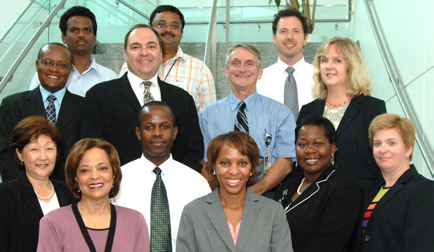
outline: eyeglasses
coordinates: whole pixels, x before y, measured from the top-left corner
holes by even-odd
[[[169,26],[172,30],[178,30],[182,28],[182,26],[180,24],[176,23],[172,23],[168,25],[167,23],[157,22],[158,23],[154,23],[153,26],[154,28],[165,29]]]
[[[37,60],[44,65],[47,66],[54,66],[56,63],[56,66],[61,67],[66,69],[70,68],[70,65],[65,64],[60,62],[55,62],[47,60],[39,60],[41,59]]]

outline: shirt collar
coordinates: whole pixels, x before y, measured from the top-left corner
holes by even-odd
[[[184,57],[184,53],[179,45],[178,46],[177,53],[175,55],[172,59],[168,60],[160,66],[163,67],[165,66],[163,65],[172,64],[176,60],[183,60],[185,56]]]
[[[97,72],[96,73],[100,75],[100,70],[93,55],[91,55],[91,63],[88,69],[83,72],[82,75],[83,75],[89,72],[93,69]],[[77,74],[80,75],[80,74],[77,69],[76,69],[74,65],[72,67],[72,71]]]
[[[169,158],[164,162],[161,165],[157,166],[161,169],[162,173],[161,172],[162,176],[168,175],[167,174],[168,170],[170,170],[172,166],[173,167],[172,163],[174,162],[173,159],[172,155],[170,154]],[[142,154],[141,159],[143,160],[145,169],[149,170],[150,173],[154,174],[153,171],[155,167],[158,167],[150,161]],[[165,173],[166,171],[166,175]]]
[[[136,82],[139,86],[143,81],[151,81],[152,83],[151,87],[155,85],[158,85],[158,81],[157,76],[158,78],[158,73],[150,79],[148,80],[144,80],[140,78],[134,74],[130,71],[128,71],[127,77],[129,81],[132,84],[136,84]]]
[[[243,101],[246,103],[246,107],[247,111],[251,110],[254,105],[255,101],[258,99],[259,95],[256,90]],[[230,103],[231,110],[234,111],[237,109],[238,109],[238,105],[241,100],[231,91],[231,92],[228,98]]]
[[[39,89],[42,96],[43,101],[45,101],[48,97],[50,95],[54,95],[59,103],[60,104],[61,104],[64,96],[66,92],[66,88],[65,87],[58,91],[54,93],[52,93],[47,90],[41,85],[39,85]]]
[[[286,70],[289,66],[285,63],[279,58],[278,58],[277,62],[278,72],[285,73],[286,73]],[[300,69],[305,62],[304,57],[302,57],[302,59],[297,62],[297,63],[292,66],[295,70],[295,72],[300,71]]]

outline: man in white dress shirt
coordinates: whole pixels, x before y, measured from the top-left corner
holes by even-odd
[[[95,16],[89,9],[81,6],[74,6],[67,10],[61,17],[59,23],[59,27],[62,33],[61,37],[64,44],[66,44],[70,50],[73,56],[73,65],[66,87],[72,93],[84,97],[87,91],[93,86],[101,82],[117,78],[117,74],[113,71],[95,62],[95,58],[91,55],[92,49],[96,42],[97,34],[97,24]],[[36,73],[30,84],[29,90],[33,89],[39,85],[39,80]]]
[[[141,143],[143,150],[143,155],[139,158],[121,167],[123,176],[120,191],[115,200],[118,205],[134,209],[142,213],[149,224],[148,229],[151,225],[151,196],[153,185],[157,176],[153,171],[155,167],[161,168],[161,175],[167,194],[170,212],[170,219],[172,246],[174,252],[175,248],[178,229],[181,216],[184,206],[191,201],[197,198],[205,195],[211,192],[210,188],[204,177],[190,168],[172,159],[170,152],[173,142],[176,137],[178,130],[173,112],[168,104],[158,101],[153,101],[144,105],[139,113],[138,120],[138,126],[135,131],[138,139]]]
[[[305,61],[303,55],[303,46],[308,42],[307,23],[305,18],[298,10],[290,9],[285,9],[278,12],[274,17],[272,28],[273,30],[273,41],[276,45],[279,52],[279,56],[276,63],[264,69],[262,78],[258,83],[257,90],[259,94],[266,96],[285,104],[284,99],[284,90],[285,82],[288,77],[288,73],[286,70],[289,66],[294,68],[293,75],[296,81],[299,111],[303,105],[312,101],[313,99],[311,92],[311,88],[313,84],[313,66]],[[298,115],[298,111],[292,111],[294,115]]]

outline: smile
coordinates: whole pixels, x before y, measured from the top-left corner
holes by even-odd
[[[306,159],[305,162],[310,165],[312,165],[319,161],[319,159]]]
[[[101,183],[97,184],[92,184],[88,186],[89,188],[93,189],[97,189],[102,187],[104,185]]]
[[[238,185],[241,180],[242,179],[225,179],[231,186],[235,186]]]
[[[60,77],[59,76],[51,75],[47,75],[48,78],[59,79]]]

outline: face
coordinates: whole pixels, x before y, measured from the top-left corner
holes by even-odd
[[[42,180],[47,179],[52,172],[56,164],[57,148],[55,143],[50,136],[46,135],[41,135],[36,139],[32,139],[23,149],[21,154],[17,149],[16,151],[17,155],[20,161],[24,163],[25,169],[27,176],[38,180]]]
[[[67,22],[67,27],[66,36],[62,34],[62,40],[64,44],[66,44],[71,51],[75,55],[85,55],[90,54],[92,49],[96,42],[96,37],[94,33],[91,19],[87,17],[83,16],[74,16],[69,18]]]
[[[217,157],[215,165],[215,169],[216,175],[220,185],[220,193],[235,195],[245,192],[247,183],[250,177],[250,173],[252,169],[252,166],[250,160],[247,156],[241,154],[237,149],[227,145],[224,145],[220,150]]]
[[[105,150],[98,148],[93,148],[86,151],[83,155],[78,167],[75,179],[77,181],[79,188],[82,193],[82,200],[91,199],[95,200],[108,198],[114,182],[114,178],[113,169],[110,163],[108,155]]]
[[[303,56],[303,46],[307,43],[308,39],[308,35],[304,34],[302,24],[300,20],[297,17],[291,16],[289,17],[284,17],[279,19],[276,30],[276,34],[273,34],[273,41],[276,45],[278,49],[280,59],[285,62],[291,62],[292,64],[298,62]]]
[[[328,88],[333,87],[339,86],[347,88],[348,72],[349,68],[348,63],[345,57],[339,52],[334,44],[331,44],[328,51],[320,58],[320,69],[321,77],[324,83]]]
[[[127,47],[124,51],[125,60],[130,71],[141,79],[148,80],[155,76],[162,61],[162,55],[157,36],[148,28],[139,28],[132,31],[129,36],[127,43]]]
[[[412,154],[413,147],[407,148],[404,143],[400,133],[397,128],[391,128],[389,129],[383,129],[379,131],[374,135],[373,140],[373,154],[377,164],[381,168],[382,172],[394,173],[395,172],[404,171],[409,168],[409,161],[408,157]]]
[[[300,167],[304,170],[305,175],[309,175],[313,176],[317,178],[323,171],[331,165],[331,156],[335,154],[336,148],[336,144],[331,144],[325,134],[325,128],[314,125],[304,125],[299,131],[296,144],[296,152],[297,162]]]
[[[54,93],[64,88],[69,76],[71,69],[71,55],[67,48],[60,46],[50,45],[52,46],[45,46],[45,47],[39,57],[39,60],[36,61],[36,68],[41,85],[49,92]],[[44,62],[54,62],[54,65],[49,64],[45,64]],[[58,62],[67,67],[57,65]]]
[[[179,45],[183,35],[182,24],[181,20],[178,14],[168,11],[164,11],[156,14],[152,22],[152,25],[157,31],[161,36],[164,46],[169,46],[176,47]],[[161,27],[166,26],[167,27]]]
[[[229,68],[225,67],[226,78],[229,78],[231,82],[231,86],[233,91],[238,91],[245,90],[249,91],[253,93],[256,89],[256,81],[262,77],[263,68],[258,68],[258,62],[256,56],[251,52],[245,48],[239,47],[234,50],[230,55],[229,62]]]
[[[136,128],[136,134],[142,145],[144,156],[153,163],[158,166],[169,158],[172,145],[178,131],[177,127],[173,125],[173,120],[169,107],[158,105],[154,105],[143,109],[142,114],[140,128]]]

